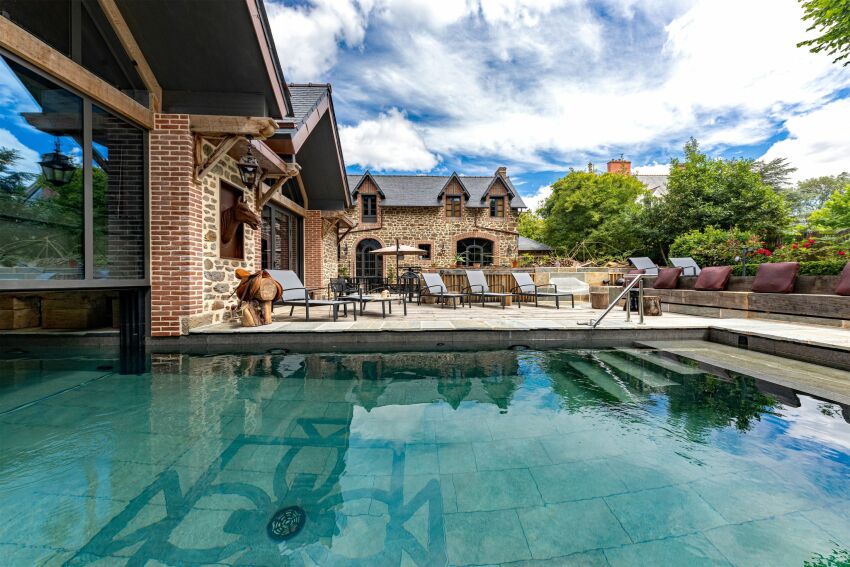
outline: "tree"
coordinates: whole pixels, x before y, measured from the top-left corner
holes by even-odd
[[[758,161],[754,162],[754,168],[759,174],[763,183],[780,193],[788,189],[791,184],[790,179],[791,175],[798,169],[795,167],[791,166],[787,159],[780,157],[767,162]]]
[[[804,13],[803,20],[810,23],[807,32],[815,31],[821,35],[817,37],[797,43],[797,47],[808,47],[811,52],[816,53],[823,52],[830,56],[834,56],[833,63],[843,62],[843,66],[850,64],[850,0],[801,0]]]
[[[35,176],[30,173],[14,171],[13,167],[19,161],[20,157],[18,150],[8,148],[4,147],[0,147],[0,191],[7,194],[20,193],[25,189],[25,184]]]
[[[644,222],[650,240],[665,251],[677,236],[693,230],[698,230],[711,226],[726,230],[738,228],[756,233],[766,240],[777,240],[790,224],[789,210],[783,198],[762,181],[760,173],[755,169],[751,160],[727,160],[710,158],[700,150],[697,141],[692,139],[685,145],[685,159],[680,161],[674,158],[668,183],[667,192],[663,198],[651,203]]]
[[[809,217],[809,226],[815,230],[828,233],[850,229],[850,190],[836,191],[825,203],[823,207],[813,212]]]
[[[543,233],[545,225],[544,220],[534,212],[529,210],[521,213],[518,218],[517,230],[520,235],[537,241],[542,241],[544,237]]]
[[[639,199],[647,198],[649,194],[641,182],[631,176],[618,173],[606,173],[601,175],[580,171],[572,171],[553,184],[553,191],[541,208],[540,213],[544,220],[543,239],[548,244],[569,250],[586,241],[607,222],[613,224],[613,218],[634,212],[640,208]]]
[[[837,191],[843,190],[850,185],[850,174],[844,172],[835,176],[823,176],[800,181],[795,189],[789,190],[785,195],[793,214],[798,220],[803,221],[814,211],[823,207],[826,201]]]

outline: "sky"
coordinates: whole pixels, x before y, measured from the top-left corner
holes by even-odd
[[[265,0],[280,59],[288,82],[331,83],[344,156],[349,172],[490,175],[503,164],[526,202],[534,207],[549,193],[549,185],[572,168],[605,167],[606,161],[624,156],[640,173],[664,173],[671,158],[680,156],[685,142],[693,136],[711,156],[760,159],[789,158],[798,180],[850,170],[850,69],[832,64],[830,58],[795,46],[808,35],[797,0],[300,0]]]

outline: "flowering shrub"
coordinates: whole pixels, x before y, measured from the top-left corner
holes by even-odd
[[[751,261],[760,263],[769,260],[772,252],[764,247],[765,243],[755,234],[738,230],[724,230],[713,227],[706,227],[705,229],[691,231],[677,237],[670,248],[669,255],[673,257],[691,256],[701,266],[711,266],[730,265],[736,263],[743,247],[757,248],[763,253],[750,255]]]
[[[773,251],[773,261],[781,262],[786,261],[796,261],[801,262],[834,260],[845,256],[850,248],[850,237],[844,236],[825,235],[825,236],[803,238],[795,241],[788,245],[779,247]]]

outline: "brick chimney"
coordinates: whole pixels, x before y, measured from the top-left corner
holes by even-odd
[[[505,166],[501,166],[497,168],[495,175],[503,178],[507,178],[508,177],[507,173],[507,169]]]
[[[627,175],[631,174],[631,162],[627,160],[621,158],[616,160],[612,160],[607,163],[607,173],[617,173]]]

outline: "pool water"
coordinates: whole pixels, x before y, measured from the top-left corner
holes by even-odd
[[[0,565],[292,565],[296,566],[497,565],[836,565],[850,558],[850,414],[848,408],[742,376],[704,374],[694,366],[628,350],[583,350],[365,355],[153,355],[150,374],[122,377],[109,368],[116,362],[83,356],[35,359],[23,354],[5,354],[0,386]],[[306,520],[295,536],[279,541],[270,537],[269,522],[279,510],[295,506]]]

